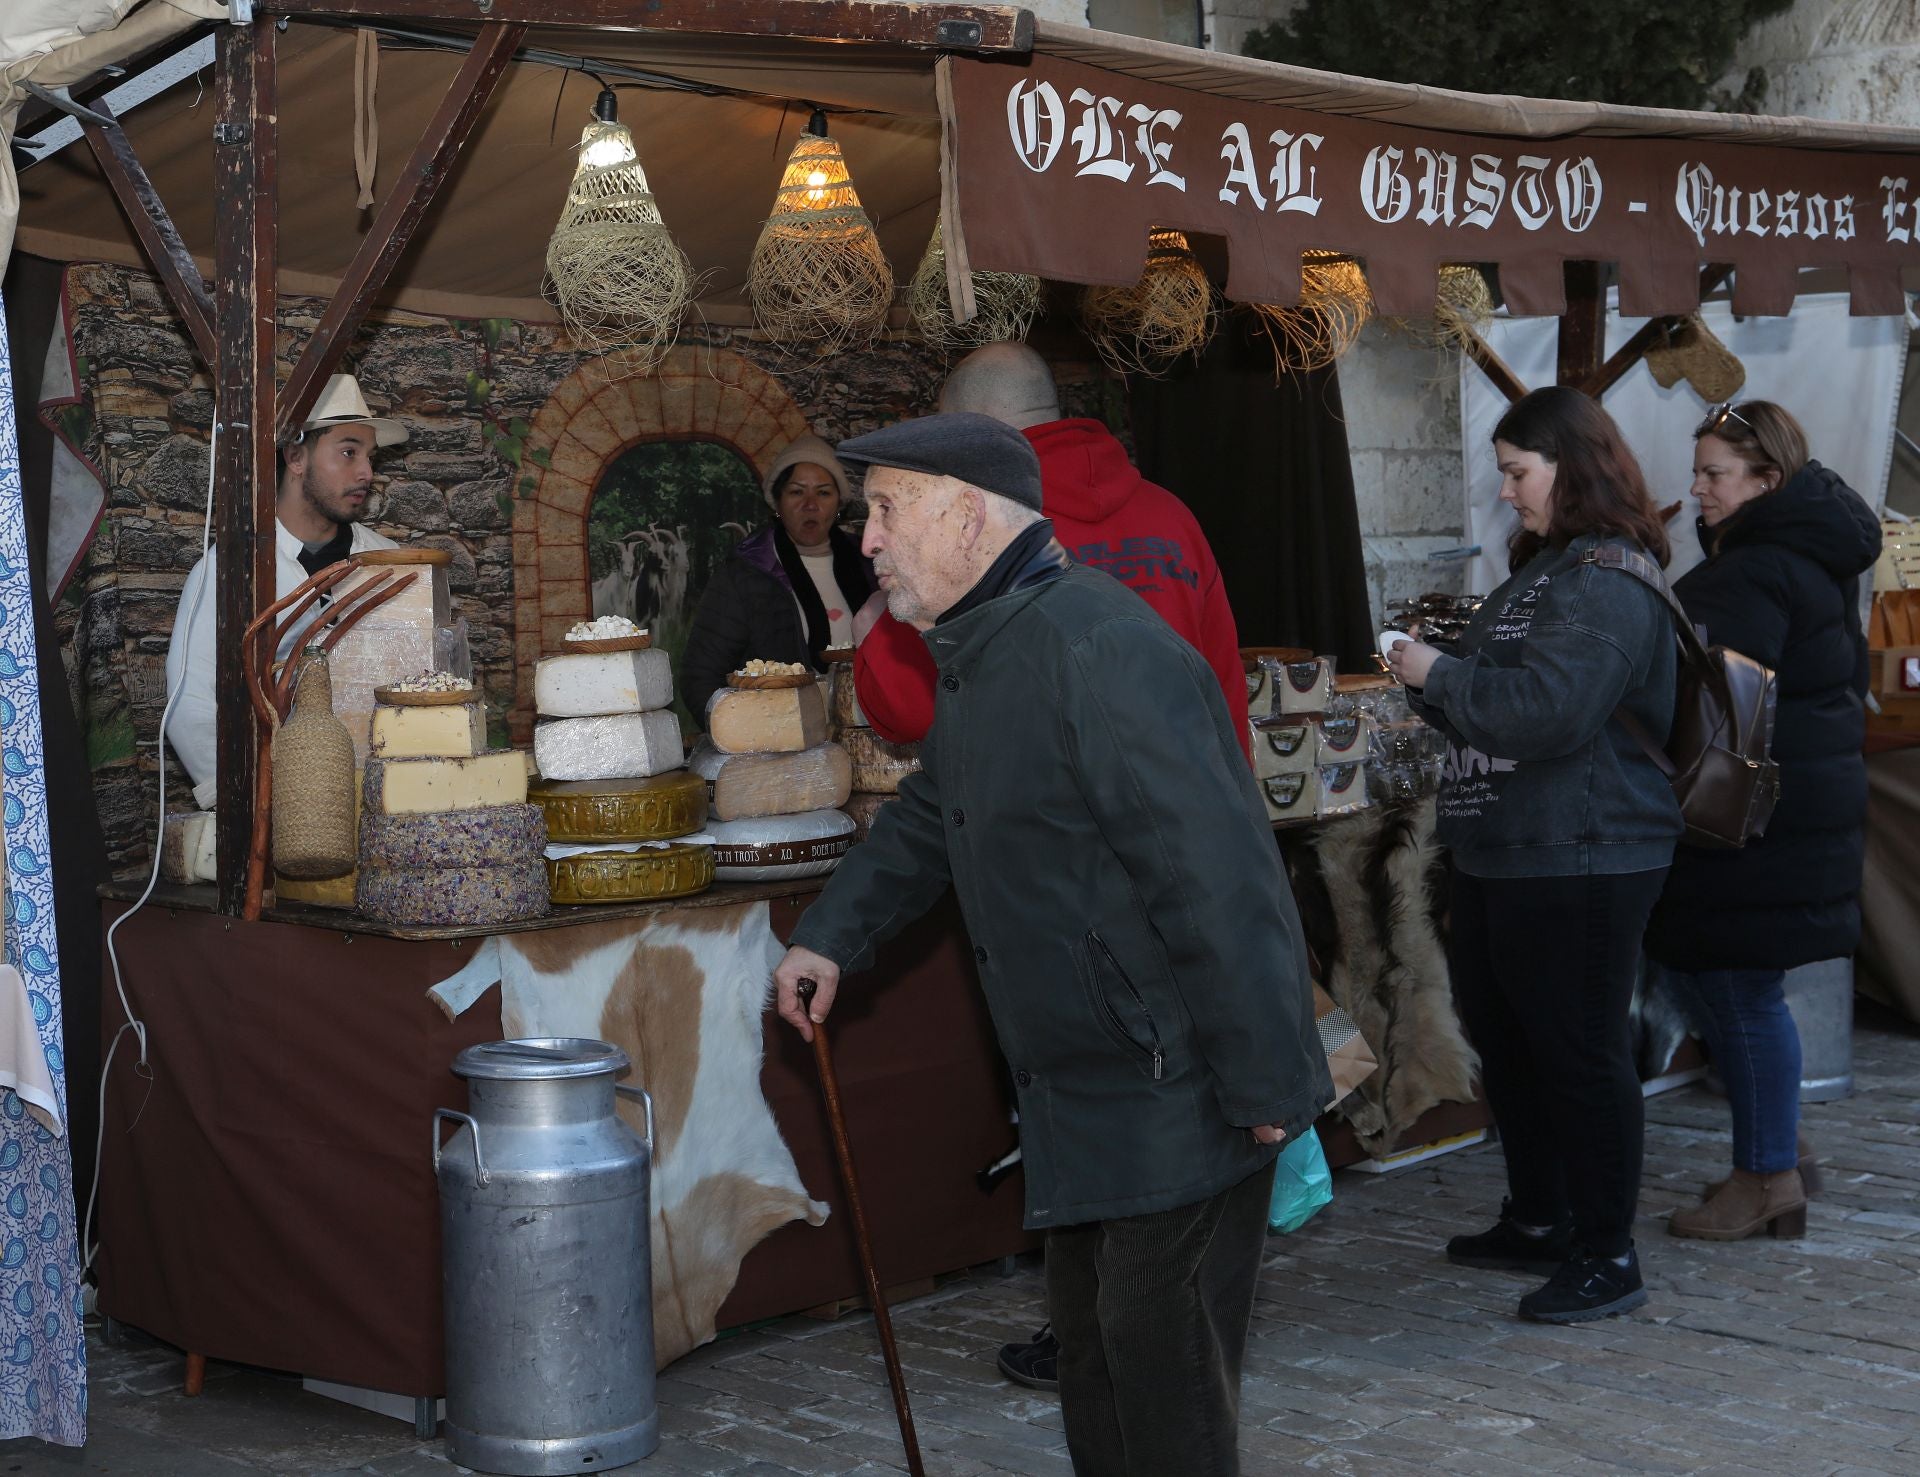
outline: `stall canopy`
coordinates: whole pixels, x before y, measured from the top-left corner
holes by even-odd
[[[1702,267],[1733,265],[1740,311],[1786,312],[1802,267],[1849,272],[1855,313],[1902,312],[1901,271],[1920,267],[1920,131],[1471,95],[1341,76],[1021,19],[996,54],[942,54],[938,45],[735,32],[769,29],[750,0],[711,9],[710,30],[597,29],[553,22],[592,17],[646,25],[644,6],[497,0],[492,19],[530,23],[524,41],[383,298],[401,307],[461,315],[554,316],[539,294],[543,252],[571,172],[572,150],[602,77],[614,85],[667,222],[705,277],[701,308],[720,322],[737,319],[745,266],[791,142],[815,104],[825,107],[899,279],[912,273],[946,193],[950,254],[978,269],[1022,270],[1079,282],[1130,282],[1143,264],[1148,228],[1166,225],[1226,239],[1228,296],[1244,301],[1291,301],[1304,248],[1362,257],[1383,312],[1417,313],[1431,304],[1435,268],[1444,261],[1492,264],[1516,313],[1557,313],[1564,305],[1562,262],[1618,262],[1625,312],[1684,312],[1697,302]],[[294,14],[279,42],[279,265],[283,289],[327,293],[339,279],[374,219],[357,205],[353,120],[378,122],[375,195],[388,191],[452,82],[476,25],[437,18],[426,0],[287,0],[257,8]],[[204,87],[189,78],[128,116],[125,130],[204,273],[212,274],[211,69]],[[142,260],[133,233],[87,151],[72,147],[22,173],[18,245],[54,259]],[[128,19],[161,34],[214,7],[208,0],[149,0]],[[355,28],[380,28],[377,85],[356,82]],[[822,4],[833,16],[941,8],[865,6]],[[0,58],[17,23],[12,6],[0,21]]]

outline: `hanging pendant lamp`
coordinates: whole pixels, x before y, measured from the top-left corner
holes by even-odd
[[[1370,289],[1360,264],[1351,257],[1331,251],[1313,250],[1302,252],[1302,289],[1298,303],[1292,306],[1267,303],[1248,304],[1273,345],[1279,372],[1312,370],[1329,366],[1352,347],[1374,310]]]
[[[966,323],[958,323],[950,295],[942,218],[938,220],[907,294],[912,321],[929,343],[942,348],[965,348],[994,342],[1023,341],[1043,302],[1043,285],[1040,278],[1019,273],[979,272],[970,273],[976,315]]]
[[[1136,283],[1126,287],[1094,286],[1087,288],[1081,306],[1082,325],[1104,361],[1118,373],[1158,377],[1178,355],[1202,350],[1218,324],[1212,285],[1183,232],[1164,228],[1151,231],[1146,268]]]

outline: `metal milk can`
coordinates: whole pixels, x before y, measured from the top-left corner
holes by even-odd
[[[468,1081],[471,1114],[435,1110],[433,1155],[441,1202],[446,1364],[446,1438],[449,1458],[463,1466],[514,1477],[543,1477],[616,1468],[651,1454],[658,1444],[649,1229],[653,1105],[641,1089],[615,1086],[630,1059],[610,1043],[578,1038],[543,1038],[480,1044],[458,1053],[451,1070]],[[616,1115],[616,1090],[646,1101],[647,1139],[641,1141]],[[461,1125],[442,1146],[442,1119]]]

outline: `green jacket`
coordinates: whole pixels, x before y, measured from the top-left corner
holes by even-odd
[[[875,946],[925,911],[952,882],[967,924],[983,988],[1018,1093],[1029,1227],[1045,1228],[1164,1210],[1208,1198],[1257,1170],[1277,1151],[1254,1142],[1249,1126],[1280,1122],[1292,1139],[1333,1095],[1315,1026],[1300,924],[1265,814],[1215,677],[1197,652],[1117,580],[1077,567],[991,600],[925,633],[939,671],[934,729],[922,749],[923,772],[908,779],[800,922],[792,940],[853,971],[870,963]]]

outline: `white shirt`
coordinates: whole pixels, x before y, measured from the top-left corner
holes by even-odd
[[[853,645],[853,613],[833,574],[833,558],[831,550],[817,555],[802,552],[802,561],[819,595],[829,620],[830,632],[827,646],[844,647]],[[804,618],[801,627],[805,631]]]
[[[205,557],[194,565],[183,586],[166,660],[167,691],[179,690],[166,731],[167,742],[195,782],[194,797],[202,809],[212,808],[216,795],[216,659],[217,589],[214,549],[210,547]],[[276,599],[283,598],[310,576],[298,559],[304,543],[276,519]],[[351,552],[398,547],[393,541],[363,524],[353,524]],[[325,606],[316,605],[282,644],[278,655],[286,657],[309,627],[324,617]],[[235,672],[224,686],[237,698],[244,700],[243,677]]]

